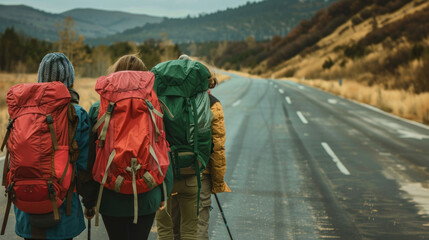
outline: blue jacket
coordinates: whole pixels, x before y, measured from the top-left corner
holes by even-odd
[[[74,193],[72,198],[71,211],[71,216],[66,216],[66,201],[61,205],[59,209],[61,216],[61,220],[55,227],[47,229],[46,236],[47,239],[64,239],[73,238],[77,236],[85,229],[85,225],[81,203],[80,203],[78,194]],[[86,170],[88,154],[89,130],[88,113],[80,106],[75,103],[75,109],[79,118],[79,122],[75,137],[79,147],[79,156],[76,165],[76,170]],[[33,238],[31,228],[29,214],[21,211],[15,207],[15,212],[16,220],[15,231],[18,236],[25,238]]]

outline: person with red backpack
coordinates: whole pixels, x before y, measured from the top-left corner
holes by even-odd
[[[11,121],[8,128],[7,138],[2,147],[7,146],[3,183],[8,194],[8,207],[13,201],[16,220],[15,231],[17,235],[26,239],[71,239],[79,235],[85,228],[82,209],[78,195],[75,191],[76,177],[86,170],[87,164],[89,128],[87,112],[79,105],[79,94],[73,89],[74,77],[74,70],[72,64],[63,53],[50,53],[45,56],[40,64],[37,77],[38,83],[29,83],[16,85],[9,90],[7,100]],[[7,209],[3,224],[2,235],[4,232],[8,213]]]
[[[100,101],[93,104],[89,112],[89,116],[92,129],[90,136],[89,162],[92,166],[93,180],[99,186],[89,185],[92,190],[86,191],[88,194],[93,193],[91,199],[97,198],[97,203],[95,208],[96,216],[96,225],[98,225],[98,212],[101,215],[110,240],[124,240],[147,239],[153,223],[156,211],[169,206],[163,206],[167,196],[171,191],[172,183],[172,171],[169,166],[168,147],[163,126],[161,106],[155,93],[152,88],[154,79],[154,75],[146,70],[144,63],[136,55],[125,55],[117,60],[109,69],[109,75],[100,77],[97,81],[96,90],[100,95]]]

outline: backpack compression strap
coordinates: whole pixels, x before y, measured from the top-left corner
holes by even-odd
[[[137,166],[137,158],[131,158],[131,167],[127,167],[125,171],[132,172],[132,186],[134,198],[134,218],[133,223],[136,224],[137,224],[138,216],[138,200],[137,193],[136,178],[136,174],[137,170],[141,169],[141,164],[138,164]]]
[[[7,131],[3,140],[3,142],[1,146],[1,149],[0,150],[3,151],[5,146],[6,146],[8,139],[9,138],[12,127],[15,120],[16,119],[11,119],[13,120],[9,120],[9,122],[7,126]]]
[[[53,118],[49,113],[46,117],[47,124],[51,135],[53,149],[51,157],[51,169],[52,179],[56,178],[55,177],[55,175],[54,160],[55,152],[59,149],[57,139],[55,132],[55,129],[53,124],[54,122]],[[52,203],[53,210],[54,216],[55,221],[58,222],[60,219],[58,208],[56,200],[56,195],[55,190],[52,183],[52,180],[48,180],[47,185],[48,185],[48,189],[49,197]]]
[[[198,149],[198,136],[199,130],[198,121],[197,108],[195,100],[195,98],[194,97],[191,101],[190,99],[192,106],[193,110],[194,130],[193,134],[194,142],[194,146],[195,160],[194,167],[197,178],[198,188],[197,206],[199,206],[200,199],[201,183],[200,174],[200,170],[198,162],[198,159],[200,156]],[[199,215],[199,207],[197,207],[197,215]],[[200,162],[204,165],[203,161]]]
[[[7,182],[7,174],[9,170],[9,159],[10,155],[8,150],[6,148],[6,152],[4,162],[3,174],[2,181],[2,186],[5,186],[6,188]]]
[[[98,146],[100,147],[104,147],[104,144],[107,133],[108,126],[111,118],[112,113],[114,109],[115,103],[111,102],[110,102],[107,110],[105,114],[101,117],[100,118],[94,126],[92,130],[94,132],[98,131],[97,130],[101,125],[104,121],[104,124],[98,139],[99,139],[99,143]]]

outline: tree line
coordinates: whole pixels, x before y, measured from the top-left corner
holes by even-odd
[[[104,45],[92,46],[85,44],[84,37],[76,32],[73,19],[67,16],[62,23],[57,23],[57,30],[59,38],[58,42],[49,42],[29,37],[17,31],[12,27],[7,28],[0,36],[0,72],[32,73],[37,72],[39,64],[43,57],[46,53],[57,51],[65,53],[72,63],[75,69],[76,75],[84,77],[97,77],[105,74],[108,67],[118,58],[126,54],[131,54],[136,53],[144,62],[149,70],[160,62],[172,59],[176,59],[181,53],[178,46],[168,39],[164,33],[158,40],[150,39],[141,43],[129,42],[116,42],[110,45]]]

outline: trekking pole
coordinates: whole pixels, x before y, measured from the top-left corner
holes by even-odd
[[[226,219],[222,208],[220,204],[219,200],[216,193],[214,195],[218,206],[222,216],[224,222],[228,232],[230,239],[233,240],[233,238],[230,230]]]
[[[88,228],[87,239],[90,240],[91,240],[91,219],[88,219]]]
[[[91,240],[91,222],[92,218],[89,218],[87,219],[88,223],[88,227],[87,240]],[[94,212],[93,209],[88,209],[87,212],[88,210],[87,214],[91,216],[94,216]]]

